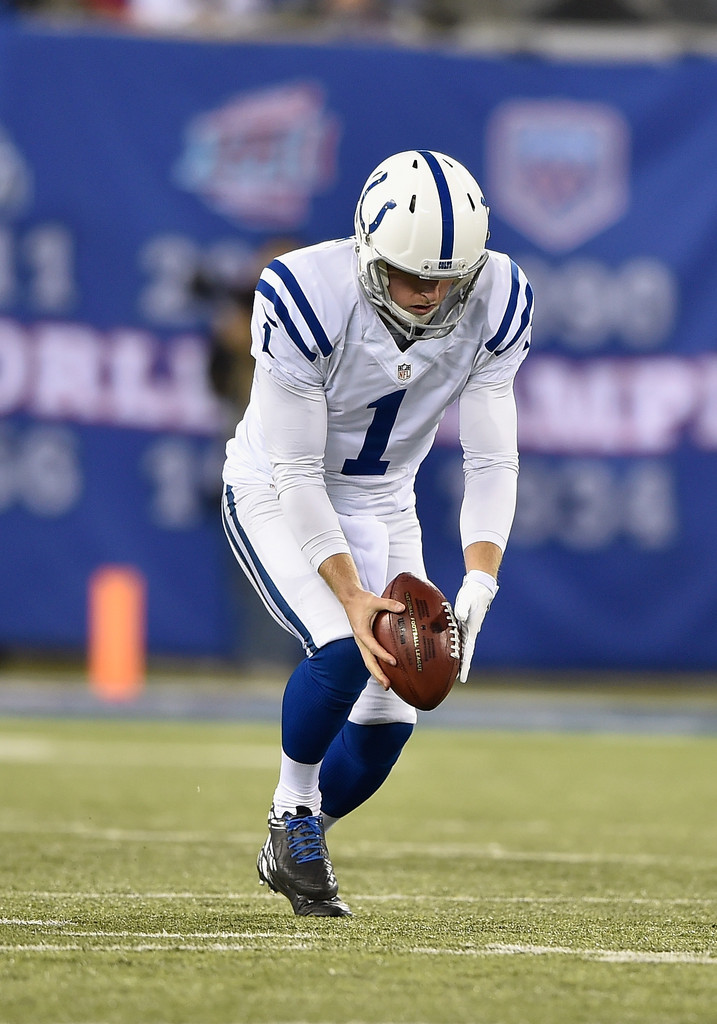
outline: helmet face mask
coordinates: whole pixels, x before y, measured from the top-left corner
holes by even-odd
[[[359,281],[367,297],[385,320],[409,340],[440,338],[451,332],[462,316],[478,275],[488,257],[485,245],[488,235],[488,209],[478,183],[460,163],[440,153],[416,150],[394,155],[380,164],[366,182],[356,209],[355,223]],[[417,278],[453,281],[452,286],[438,308],[422,316],[399,306],[390,296],[388,267],[393,267]]]

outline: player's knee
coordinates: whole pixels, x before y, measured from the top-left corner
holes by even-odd
[[[353,637],[349,637],[330,642],[311,656],[305,663],[315,682],[319,686],[329,695],[342,699],[348,697],[355,700],[364,688],[369,678],[369,674],[357,645]]]
[[[413,725],[403,722],[397,722],[373,725],[361,725],[348,721],[344,727],[343,736],[348,753],[356,761],[390,769],[396,762],[405,744],[412,734]]]

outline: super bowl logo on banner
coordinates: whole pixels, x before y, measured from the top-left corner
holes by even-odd
[[[213,210],[238,222],[258,227],[296,229],[305,222],[312,196],[326,189],[334,180],[339,129],[337,119],[326,111],[323,91],[314,83],[298,83],[239,94],[221,107],[197,116],[187,125],[184,151],[174,170],[175,181],[181,187],[196,194]]]
[[[487,130],[487,189],[494,212],[543,249],[554,252],[564,252],[575,248],[613,224],[624,215],[628,206],[630,130],[618,109],[603,104],[558,100],[550,101],[515,100],[502,105],[494,112]]]

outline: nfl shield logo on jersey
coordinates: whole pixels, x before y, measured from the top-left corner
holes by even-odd
[[[412,371],[412,364],[406,363],[397,365],[397,377],[399,381],[404,382],[410,379]]]

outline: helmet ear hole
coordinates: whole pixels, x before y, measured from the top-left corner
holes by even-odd
[[[409,204],[409,209],[411,213],[415,212],[416,203],[416,199],[417,199],[416,195],[414,194],[411,199],[410,203]]]

